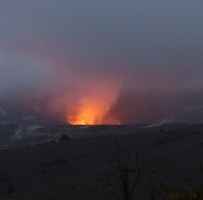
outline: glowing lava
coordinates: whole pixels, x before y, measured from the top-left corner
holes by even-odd
[[[115,87],[111,88],[107,85],[101,84],[96,84],[92,89],[92,90],[85,93],[79,97],[76,107],[71,114],[67,115],[67,122],[73,125],[87,125],[108,124],[120,124],[122,123],[110,115],[110,111],[113,106],[115,104],[118,97],[119,90]]]
[[[100,124],[102,123],[102,119],[105,111],[102,111],[98,106],[90,104],[84,104],[84,106],[79,110],[78,114],[69,117],[68,120],[70,124],[77,125],[77,124],[84,125],[88,124],[91,125],[96,124]]]

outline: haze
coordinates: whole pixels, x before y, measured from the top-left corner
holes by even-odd
[[[42,0],[17,0],[0,0],[0,120],[21,123],[61,123],[84,124],[119,124],[171,122],[203,123],[203,30],[203,1],[199,0],[194,1],[188,0],[170,1],[153,0],[137,1],[105,0],[100,1],[90,0]]]

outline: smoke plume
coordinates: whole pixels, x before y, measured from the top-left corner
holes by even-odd
[[[38,124],[43,123],[100,124],[110,124],[153,123],[166,119],[172,122],[202,122],[203,116],[203,66],[202,48],[203,46],[202,1],[181,0],[177,2],[156,0],[157,1],[120,1],[116,0],[108,1],[81,1],[52,0],[34,1],[20,0],[16,1],[8,0],[0,0],[0,122]]]

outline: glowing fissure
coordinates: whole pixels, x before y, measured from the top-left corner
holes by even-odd
[[[120,124],[120,121],[116,119],[111,116],[110,117],[108,116],[111,108],[116,102],[118,95],[119,91],[116,87],[111,88],[107,85],[101,84],[96,85],[92,86],[92,89],[90,93],[84,94],[79,99],[76,107],[71,114],[67,114],[67,122],[73,125],[87,125],[106,124]]]
[[[95,100],[97,99],[93,100],[88,98],[85,98],[81,100],[78,111],[72,116],[68,117],[68,119],[69,123],[74,124],[79,124],[83,125],[87,124],[91,125],[96,124],[101,124],[104,116],[109,110],[110,109],[108,105],[104,105],[107,103],[99,101],[99,99]]]

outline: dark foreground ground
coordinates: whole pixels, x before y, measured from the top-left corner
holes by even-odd
[[[122,194],[116,189],[118,184],[111,175],[109,181],[105,182],[108,175],[116,172],[117,164],[115,154],[121,157],[121,164],[133,169],[138,167],[141,172],[139,176],[140,180],[136,185],[132,199],[145,200],[149,199],[152,192],[156,194],[157,199],[168,199],[162,192],[157,182],[160,179],[175,188],[187,188],[198,187],[203,184],[203,125],[194,125],[174,131],[137,132],[127,135],[115,136],[110,136],[91,138],[86,138],[61,142],[52,142],[30,146],[14,148],[0,151],[0,199],[3,200],[39,200],[102,200],[107,199],[107,192],[112,191],[111,199],[121,198]],[[134,177],[130,175],[129,185]],[[117,151],[119,146],[121,151]],[[105,189],[105,183],[107,183],[107,187]]]

